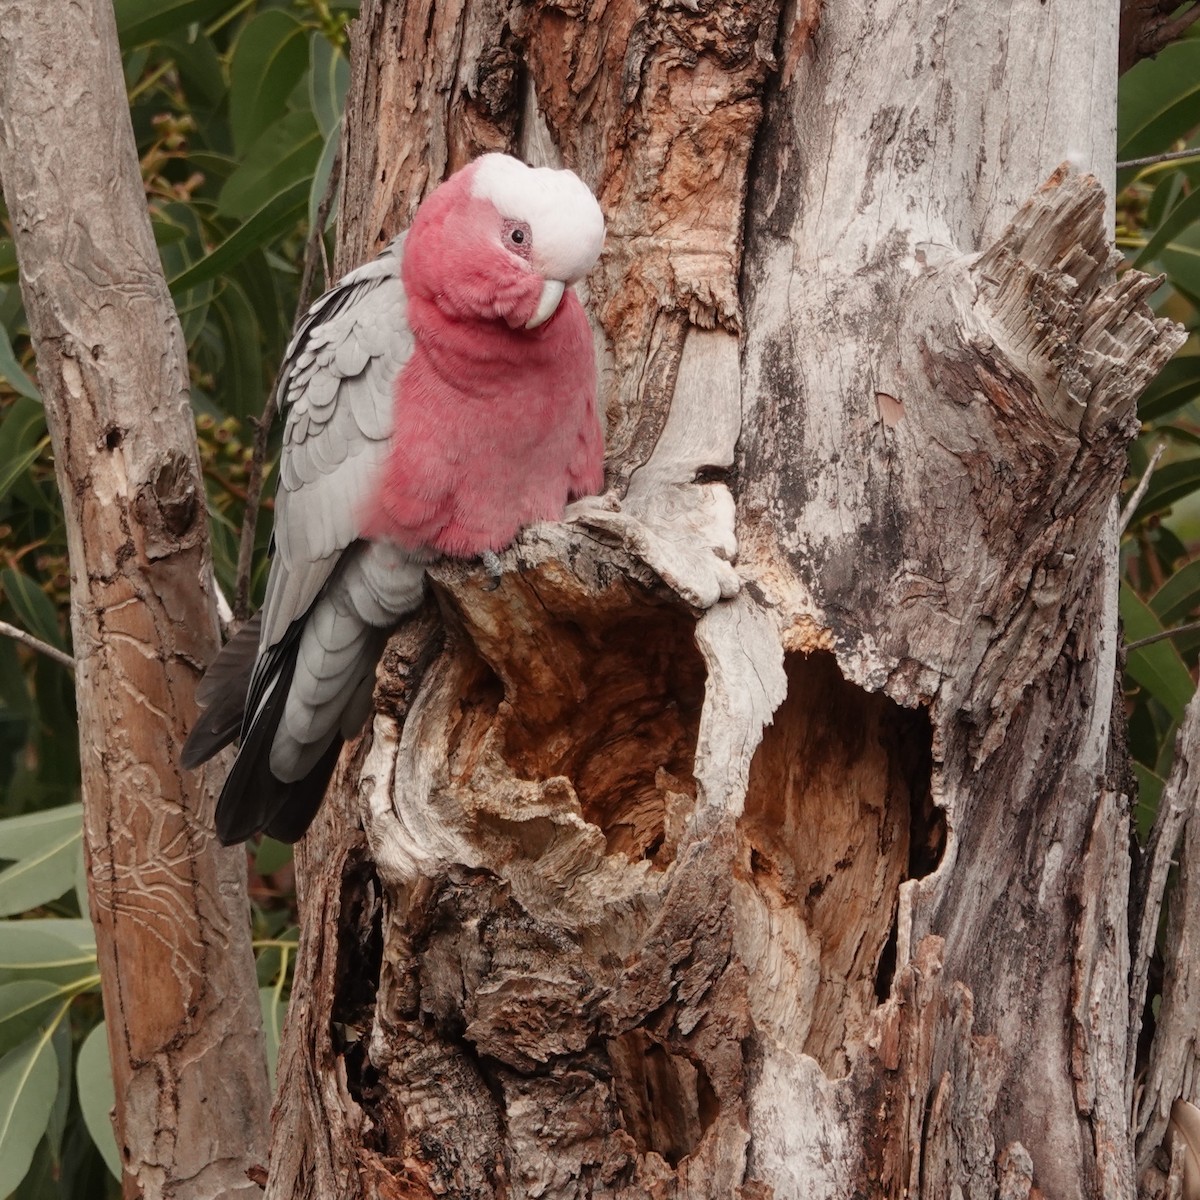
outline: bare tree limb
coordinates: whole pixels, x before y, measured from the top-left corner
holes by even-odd
[[[1182,161],[1200,158],[1200,149],[1193,148],[1183,150],[1167,152],[1124,161],[1119,161],[1116,165],[1117,171],[1129,168],[1142,167],[1167,162]]]
[[[1156,54],[1183,35],[1200,17],[1200,4],[1193,4],[1175,20],[1170,19],[1171,13],[1179,6],[1171,0],[1122,0],[1120,21],[1119,50],[1119,72],[1124,73],[1142,59]]]
[[[19,642],[49,658],[70,670],[75,671],[75,661],[72,656],[29,633],[7,622],[0,621],[0,634]]]
[[[1126,644],[1125,651],[1132,651],[1180,635],[1200,630],[1200,622],[1193,622],[1153,634]]]
[[[1153,474],[1167,447],[1166,441],[1162,440],[1155,447],[1143,476],[1129,497],[1121,513],[1119,524],[1119,533],[1124,533],[1132,519],[1137,508],[1147,491]]]
[[[126,1197],[179,1200],[259,1194],[245,1171],[265,1159],[269,1093],[241,850],[220,850],[208,828],[216,772],[184,773],[178,752],[195,713],[193,696],[199,665],[212,657],[218,640],[202,480],[187,381],[185,346],[151,231],[130,117],[112,4],[107,0],[83,0],[52,8],[34,0],[5,0],[0,21],[0,165],[64,512],[72,576],[71,614],[81,749],[84,849],[116,1100],[114,1115]]]

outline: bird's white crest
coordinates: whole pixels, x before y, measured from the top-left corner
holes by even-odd
[[[506,154],[487,154],[477,161],[471,189],[472,195],[491,202],[503,218],[529,223],[533,235],[532,264],[542,276],[569,284],[584,277],[597,260],[604,241],[604,220],[600,207],[589,188],[572,171],[546,168],[533,168]]]

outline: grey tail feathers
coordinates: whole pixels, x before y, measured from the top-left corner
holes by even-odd
[[[294,624],[280,644],[270,649],[268,669],[255,679],[256,705],[253,719],[247,725],[245,717],[249,692],[257,661],[261,614],[254,615],[225,646],[209,668],[195,693],[203,710],[182,751],[181,764],[188,770],[199,766],[241,735],[241,747],[218,800],[215,817],[216,831],[223,845],[233,845],[264,831],[279,841],[294,842],[304,834],[317,812],[343,743],[338,736],[307,776],[295,782],[282,782],[272,774],[269,763],[271,746],[282,715],[295,666],[303,618]]]
[[[203,710],[187,739],[181,755],[181,765],[186,769],[193,769],[207,761],[236,738],[242,726],[247,695],[257,656],[262,617],[261,611],[249,619],[223,648],[208,668],[196,691],[196,700]]]

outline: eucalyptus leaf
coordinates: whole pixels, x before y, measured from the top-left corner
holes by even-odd
[[[73,1052],[70,1022],[70,1009],[68,1008],[52,1033],[51,1040],[57,1060],[58,1087],[46,1129],[45,1138],[56,1166],[60,1162],[72,1091],[72,1080]]]
[[[230,0],[113,0],[120,41],[123,47],[139,46],[194,23],[209,20],[228,6]]]
[[[13,568],[5,568],[0,571],[0,585],[22,627],[42,640],[60,649],[66,649],[54,606],[45,593],[32,578]]]
[[[50,919],[10,920],[0,920],[0,983],[33,977],[65,984],[77,983],[96,973],[96,953],[93,932],[91,945],[82,945],[71,937],[71,925],[91,925],[87,922]]]
[[[0,424],[0,501],[4,500],[38,459],[49,442],[44,409],[39,399],[23,396],[7,406]]]
[[[6,1196],[16,1188],[30,1167],[36,1149],[47,1127],[58,1089],[58,1072],[57,1057],[49,1035],[41,1033],[0,1057],[0,1196]]]
[[[74,886],[75,864],[82,833],[80,825],[60,835],[57,840],[42,847],[0,872],[0,916],[9,916],[47,904],[71,890]]]
[[[16,283],[19,275],[18,266],[14,243],[11,238],[0,235],[0,284]]]
[[[236,149],[241,156],[267,128],[284,114],[289,96],[297,81],[303,77],[309,58],[306,30],[298,20],[282,9],[267,9],[255,15],[243,28],[235,44],[230,67],[230,120]]]
[[[1138,798],[1134,813],[1139,839],[1144,844],[1148,840],[1159,805],[1165,780],[1143,764],[1134,760],[1133,768],[1138,784]]]
[[[218,215],[241,220],[247,218],[291,184],[311,179],[322,152],[322,137],[312,113],[306,111],[289,113],[268,127],[247,153],[246,160],[225,182],[218,200]]]
[[[320,207],[325,197],[340,144],[341,135],[340,124],[328,134],[313,175],[309,197],[308,224],[310,230],[316,230]],[[334,208],[331,204],[326,226],[332,221],[334,216]]]
[[[40,391],[19,364],[14,353],[10,337],[6,328],[0,325],[0,377],[7,381],[10,386],[20,394],[31,399],[40,401]]]
[[[1135,523],[1157,513],[1161,513],[1178,501],[1190,495],[1200,487],[1200,457],[1158,467],[1151,479],[1150,484],[1134,515]]]
[[[280,842],[264,834],[257,850],[254,869],[258,875],[265,876],[271,875],[293,862],[294,848],[291,844]]]
[[[18,1188],[13,1192],[11,1200],[61,1200],[65,1197],[75,1200],[83,1194],[68,1190],[59,1176],[58,1167],[49,1149],[49,1130],[39,1143],[31,1165]],[[60,1077],[60,1092],[62,1084]]]
[[[298,181],[273,198],[244,223],[229,237],[202,260],[169,281],[172,293],[178,297],[185,295],[188,291],[215,278],[239,262],[252,252],[260,249],[280,233],[292,225],[303,215],[308,189],[308,181]]]
[[[1190,297],[1200,297],[1200,228],[1192,224],[1182,230],[1156,252],[1157,262],[1167,274],[1174,288]]]
[[[260,988],[259,993],[270,1087],[273,1093],[276,1085],[276,1076],[277,1062],[283,1026],[286,1017],[287,1005],[280,1000],[275,988]]]
[[[63,1002],[63,986],[45,979],[23,979],[0,985],[0,1056],[46,1028]]]
[[[1155,258],[1162,249],[1176,239],[1181,233],[1200,219],[1200,190],[1196,190],[1184,198],[1169,212],[1135,260],[1134,265],[1140,268]]]
[[[1149,155],[1169,147],[1174,140],[1190,134],[1200,122],[1200,40],[1190,39],[1170,44],[1153,59],[1142,60],[1126,73],[1121,82],[1118,106],[1118,160],[1126,160]]]
[[[106,1026],[102,1020],[87,1036],[80,1047],[76,1062],[76,1082],[80,1107],[87,1129],[113,1177],[119,1181],[121,1177],[121,1159],[113,1131],[110,1115],[116,1101],[108,1052]]]
[[[74,834],[77,838],[81,833],[82,805],[77,802],[62,806],[0,820],[0,859],[15,860],[37,853],[60,842],[64,836]]]
[[[1164,707],[1174,720],[1180,721],[1195,689],[1190,673],[1169,638],[1128,652],[1126,672]],[[1125,631],[1126,641],[1130,643],[1163,631],[1163,627],[1153,610],[1124,582],[1120,589],[1119,608]]]
[[[1200,605],[1200,559],[1195,559],[1185,564],[1154,593],[1149,602],[1155,614],[1166,628],[1186,620]]]
[[[1145,421],[1153,421],[1169,415],[1196,399],[1200,394],[1200,354],[1177,355],[1170,360],[1145,391],[1139,401],[1139,416]]]
[[[224,357],[216,377],[216,395],[220,414],[228,413],[240,417],[258,416],[262,409],[267,388],[262,351],[262,335],[258,321],[258,316],[242,288],[234,279],[227,277],[213,307],[214,316],[222,328]]]
[[[328,139],[340,123],[345,97],[349,82],[349,64],[345,55],[322,34],[314,31],[310,38],[310,68],[308,77],[311,108],[323,136]]]
[[[202,32],[197,31],[193,37],[185,30],[177,30],[158,41],[158,48],[170,55],[179,74],[180,82],[187,94],[193,116],[197,115],[197,108],[215,110],[223,104],[227,93],[227,85],[220,57],[211,39]]]

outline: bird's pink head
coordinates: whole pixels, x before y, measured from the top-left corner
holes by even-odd
[[[430,301],[450,320],[502,320],[513,328],[538,328],[554,315],[566,287],[584,277],[597,260],[604,241],[604,221],[599,205],[586,185],[572,171],[533,168],[505,154],[488,154],[472,162],[437,188],[420,206],[404,246],[403,278],[408,296]]]

